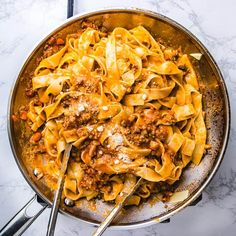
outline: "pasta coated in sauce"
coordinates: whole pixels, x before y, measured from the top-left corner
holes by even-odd
[[[199,91],[198,80],[194,69],[187,55],[171,48],[167,48],[157,42],[149,32],[141,26],[128,30],[117,26],[112,32],[106,33],[90,27],[83,31],[76,34],[67,35],[65,43],[59,50],[41,61],[35,71],[32,80],[32,91],[37,95],[31,100],[27,114],[27,122],[34,133],[31,138],[29,145],[34,167],[39,169],[48,184],[52,189],[56,189],[56,182],[60,169],[62,155],[67,143],[73,143],[73,148],[64,185],[64,194],[68,199],[76,200],[85,197],[89,200],[98,197],[108,201],[116,200],[119,194],[125,189],[135,184],[137,177],[141,177],[145,180],[136,193],[130,200],[129,204],[139,204],[141,198],[148,198],[152,192],[158,192],[162,182],[171,185],[179,179],[184,168],[190,163],[199,164],[204,153],[206,140],[206,129],[203,116],[202,105],[202,95]]]

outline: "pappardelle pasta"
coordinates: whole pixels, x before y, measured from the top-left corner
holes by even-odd
[[[129,201],[129,204],[139,205],[141,199],[149,198],[150,194],[159,192],[176,182],[180,177],[184,168],[190,163],[198,165],[203,157],[206,145],[206,130],[202,105],[202,95],[199,91],[198,78],[188,56],[177,49],[165,46],[159,42],[141,25],[129,30],[119,27],[115,28],[112,32],[104,32],[95,27],[87,27],[77,33],[67,35],[65,40],[53,38],[51,44],[56,43],[56,49],[48,44],[45,50],[44,57],[35,70],[31,85],[27,92],[30,99],[29,105],[20,111],[20,117],[31,128],[32,132],[26,149],[28,153],[27,157],[35,171],[38,179],[42,178],[52,190],[56,189],[64,149],[67,143],[72,143],[73,146],[66,175],[63,193],[66,198],[76,201],[85,197],[89,200],[96,198],[100,198],[106,201],[116,200],[123,191],[136,183],[138,176],[145,180]]]

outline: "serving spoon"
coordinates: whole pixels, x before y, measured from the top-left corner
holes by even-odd
[[[67,169],[69,159],[70,155],[71,147],[72,149],[72,144],[67,144],[64,152],[60,174],[58,180],[57,186],[58,186],[57,190],[54,195],[54,199],[50,215],[47,230],[47,236],[53,236],[54,234],[57,218],[59,207],[61,199],[61,196],[64,184],[65,177],[65,173]]]
[[[139,178],[139,179],[136,183],[131,189],[129,192],[122,192],[123,195],[121,196],[120,194],[120,199],[119,201],[112,210],[106,218],[100,225],[97,229],[92,235],[95,236],[99,236],[103,234],[103,233],[112,221],[114,219],[124,206],[127,201],[133,194],[138,188],[140,185],[143,179],[141,178]]]

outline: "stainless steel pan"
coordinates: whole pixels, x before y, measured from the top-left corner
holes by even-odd
[[[14,156],[19,168],[26,180],[33,189],[38,197],[31,200],[30,204],[26,205],[9,223],[3,230],[0,235],[12,235],[16,232],[23,232],[28,225],[42,212],[45,207],[51,205],[52,197],[52,193],[43,182],[37,181],[32,172],[33,172],[25,163],[25,156],[21,154],[24,146],[24,140],[20,139],[22,130],[15,124],[11,120],[11,115],[18,110],[19,106],[27,103],[27,99],[23,96],[25,87],[30,74],[34,69],[36,65],[36,60],[42,53],[46,41],[53,35],[57,34],[64,35],[75,32],[81,27],[81,22],[85,19],[93,20],[98,24],[102,25],[111,30],[115,27],[119,26],[127,28],[131,28],[141,24],[143,25],[154,34],[175,47],[181,46],[184,53],[201,53],[203,55],[200,61],[193,59],[196,68],[201,77],[201,91],[203,94],[204,109],[206,112],[206,123],[208,132],[207,143],[211,144],[212,148],[207,152],[200,165],[193,168],[188,167],[181,178],[177,191],[185,189],[188,189],[190,194],[188,198],[182,202],[175,204],[164,204],[160,202],[153,203],[152,200],[137,207],[131,207],[120,217],[113,223],[112,228],[123,229],[141,227],[166,220],[193,202],[201,193],[210,181],[219,167],[225,151],[229,134],[230,122],[230,112],[229,101],[225,84],[219,69],[211,55],[198,39],[181,25],[166,17],[153,12],[137,9],[108,9],[85,13],[75,16],[66,21],[47,36],[39,43],[29,56],[23,66],[15,82],[10,96],[8,116],[8,129],[11,146]],[[81,206],[68,207],[63,204],[61,205],[60,212],[80,220],[96,225],[104,219],[105,215],[112,207],[111,205],[100,201],[96,201],[96,210],[95,212],[86,200],[82,200]],[[41,199],[40,206],[33,216],[27,216],[26,211],[38,202],[37,198]]]

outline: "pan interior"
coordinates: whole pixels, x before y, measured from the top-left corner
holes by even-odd
[[[186,168],[182,176],[176,191],[188,190],[190,194],[189,198],[180,203],[175,204],[156,202],[151,199],[147,202],[142,204],[138,207],[130,207],[122,212],[115,222],[115,224],[122,225],[130,225],[145,222],[155,218],[163,219],[170,213],[179,209],[188,201],[195,198],[198,190],[216,168],[222,158],[222,154],[227,133],[228,107],[227,98],[224,83],[218,70],[208,53],[201,45],[198,41],[176,24],[165,18],[155,14],[132,10],[108,10],[95,13],[91,13],[85,16],[86,19],[91,20],[111,30],[116,27],[120,26],[129,29],[138,25],[143,25],[156,36],[161,38],[171,46],[175,48],[181,47],[183,52],[188,54],[193,53],[202,53],[203,55],[200,61],[192,59],[195,67],[201,78],[200,84],[203,97],[203,104],[206,115],[206,122],[208,134],[207,143],[213,146],[206,154],[199,166]],[[45,42],[54,34],[58,34],[63,37],[69,33],[73,33],[80,29],[84,16],[79,16],[66,23],[44,39],[33,52],[28,59],[19,75],[13,91],[9,116],[18,110],[20,106],[29,102],[24,95],[24,90],[30,74],[35,69],[37,57],[41,56]],[[52,200],[52,193],[43,182],[37,181],[32,173],[32,169],[25,164],[25,156],[22,155],[24,146],[21,137],[22,130],[16,125],[11,122],[10,127],[10,136],[14,153],[17,161],[24,175],[32,187],[45,199],[49,202]],[[70,208],[62,206],[61,210],[78,218],[92,223],[96,223],[102,221],[113,205],[98,201],[92,203],[82,199],[78,205]]]

